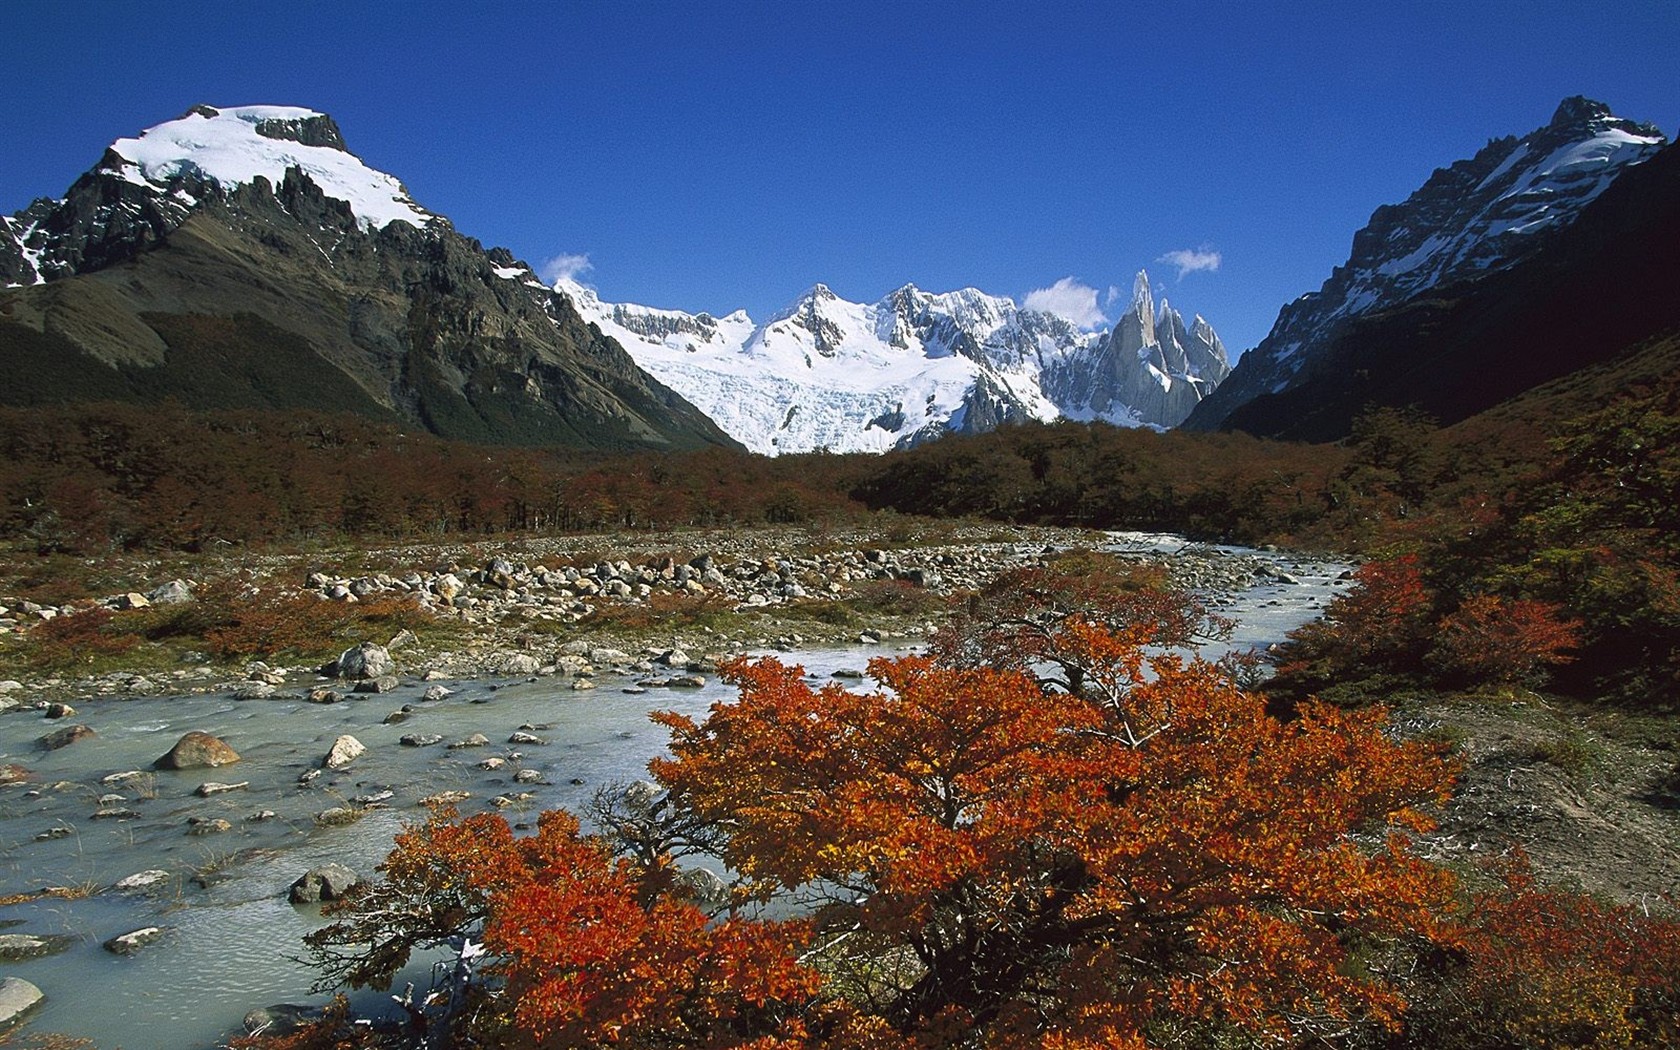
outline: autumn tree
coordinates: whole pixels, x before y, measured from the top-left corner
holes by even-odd
[[[1246,1032],[1253,1038],[1287,1041],[1397,1023],[1405,1002],[1372,961],[1416,938],[1437,936],[1452,886],[1449,876],[1409,853],[1409,835],[1430,825],[1421,809],[1443,800],[1448,769],[1427,747],[1388,740],[1381,712],[1307,707],[1290,723],[1279,722],[1212,664],[1170,656],[1148,659],[1138,639],[1072,617],[1059,626],[1061,648],[1081,649],[1089,680],[1081,691],[1050,690],[1020,671],[943,666],[923,657],[874,661],[870,671],[884,689],[868,694],[807,686],[801,670],[767,660],[730,666],[741,699],[715,707],[704,724],[670,714],[673,758],[655,763],[654,772],[679,801],[730,833],[724,857],[759,893],[802,892],[815,899],[813,951],[843,989],[904,1046],[1144,1046],[1161,1030]]]
[[[803,1045],[801,1012],[811,1001],[819,979],[795,960],[794,946],[807,940],[805,923],[728,918],[715,922],[678,892],[664,860],[646,866],[615,856],[604,839],[582,835],[576,818],[561,810],[542,814],[534,834],[518,837],[498,814],[457,819],[447,811],[401,834],[378,879],[335,908],[338,920],[305,938],[329,985],[388,987],[417,951],[449,946],[463,961],[484,960],[482,972],[430,1000],[438,1008],[428,1017],[422,1004],[414,1007],[413,1026],[452,1045],[539,1048],[600,1046],[770,1049]]]
[[[1479,595],[1465,600],[1456,610],[1441,619],[1431,658],[1448,673],[1456,673],[1474,681],[1529,685],[1543,683],[1548,668],[1570,662],[1573,658],[1569,651],[1578,645],[1581,621],[1564,617],[1559,604],[1528,599],[1505,599],[1495,595]]]
[[[1081,694],[1089,672],[1084,648],[1068,644],[1071,636],[1063,629],[1071,616],[1098,625],[1137,642],[1163,648],[1194,647],[1228,638],[1233,622],[1214,613],[1199,597],[1172,585],[1163,567],[1135,562],[1108,552],[1074,551],[1043,559],[1037,564],[1004,571],[968,597],[932,639],[931,653],[948,666],[979,666],[1033,673],[1042,687]]]

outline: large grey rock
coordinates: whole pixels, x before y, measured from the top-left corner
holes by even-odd
[[[337,677],[349,679],[373,679],[394,673],[395,665],[386,648],[372,642],[364,642],[343,652],[335,663]]]
[[[366,746],[353,736],[346,734],[340,736],[335,740],[323,762],[325,768],[336,770],[344,768],[366,751]]]
[[[154,762],[154,768],[166,770],[177,770],[220,767],[240,761],[240,756],[233,748],[215,736],[196,730],[185,733],[170,750]]]
[[[7,977],[0,981],[0,1032],[19,1023],[46,999],[44,994],[32,983],[17,977]]]
[[[362,879],[351,869],[339,863],[329,863],[312,868],[293,882],[289,891],[289,898],[292,903],[314,903],[339,899]]]
[[[721,877],[706,868],[693,868],[679,871],[673,880],[676,893],[689,899],[702,908],[716,907],[729,900],[729,887]]]
[[[484,667],[487,672],[494,675],[519,676],[535,674],[541,667],[540,660],[528,654],[509,652],[497,652],[485,659]]]

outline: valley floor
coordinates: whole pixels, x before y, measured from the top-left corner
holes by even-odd
[[[1086,530],[933,523],[906,519],[881,528],[773,528],[525,536],[484,541],[100,560],[44,559],[14,550],[0,562],[0,603],[11,626],[0,637],[0,706],[12,707],[1,724],[14,742],[52,728],[21,725],[50,701],[97,705],[102,697],[229,691],[254,678],[307,689],[321,664],[358,642],[390,643],[399,674],[413,679],[578,675],[574,653],[591,647],[618,649],[645,661],[674,648],[705,664],[745,651],[829,647],[865,641],[915,641],[936,631],[957,595],[972,592],[1000,572],[1060,551],[1115,544],[1114,535]],[[1497,695],[1410,695],[1393,699],[1398,731],[1450,741],[1463,764],[1457,791],[1427,849],[1464,866],[1520,846],[1545,878],[1624,900],[1654,901],[1680,883],[1680,809],[1673,790],[1673,734],[1662,725],[1520,692]],[[67,615],[177,577],[207,598],[200,628],[227,644],[218,656],[204,634],[170,633],[182,616],[161,606],[112,613],[151,625],[131,648],[45,663],[31,641],[42,608]],[[1292,557],[1170,543],[1131,548],[1127,556],[1164,564],[1177,584],[1220,597],[1289,579]],[[285,620],[252,629],[296,632],[298,648],[265,661],[236,654],[241,601],[257,608],[278,601],[309,612],[313,633]],[[427,609],[423,617],[383,618],[393,605]],[[445,576],[461,585],[448,603],[437,592]]]

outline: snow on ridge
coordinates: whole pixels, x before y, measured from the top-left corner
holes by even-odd
[[[760,325],[739,310],[722,317],[603,302],[595,290],[564,277],[553,288],[569,297],[582,316],[619,342],[639,365],[702,410],[732,437],[758,453],[887,451],[1003,410],[1013,419],[1100,419],[1122,425],[1152,425],[1127,406],[1096,414],[1083,404],[1061,404],[1045,390],[1046,368],[1066,369],[1101,345],[1104,332],[1083,332],[1056,316],[1022,309],[1011,299],[968,288],[933,294],[907,284],[874,303],[854,303],[818,283]],[[1212,327],[1198,317],[1198,336],[1217,347]]]
[[[434,217],[416,204],[396,178],[368,167],[352,154],[336,148],[268,137],[259,133],[258,126],[272,122],[296,122],[324,116],[314,111],[297,107],[262,105],[218,109],[199,107],[180,118],[147,129],[137,138],[121,138],[110,147],[123,161],[118,174],[134,184],[161,188],[177,175],[197,174],[228,188],[248,184],[261,175],[278,187],[288,167],[299,167],[329,197],[345,200],[362,224],[379,229],[396,220],[423,228]]]

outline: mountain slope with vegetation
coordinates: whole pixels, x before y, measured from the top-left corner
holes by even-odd
[[[179,120],[118,144],[59,201],[42,201],[13,220],[24,285],[0,291],[0,403],[19,405],[108,399],[147,404],[174,399],[190,407],[344,410],[422,427],[437,435],[480,442],[616,449],[727,446],[734,443],[689,403],[651,378],[505,251],[488,250],[400,196],[397,181],[360,165],[324,115],[262,107],[224,111],[200,107]]]

